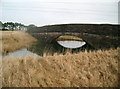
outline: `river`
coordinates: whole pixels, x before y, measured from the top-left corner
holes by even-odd
[[[12,52],[9,53],[5,55],[3,55],[3,59],[7,59],[9,57],[20,58],[24,58],[26,56],[30,56],[28,55],[33,56],[35,56],[39,58],[43,57],[45,55],[43,54],[50,55],[54,55],[56,53],[61,54],[65,54],[68,50],[68,48],[71,53],[76,53],[81,51],[89,47],[89,46],[86,42],[76,41],[55,41],[57,40],[50,41],[50,42],[43,39],[41,40],[40,40],[27,47],[28,48],[23,48],[19,50]]]

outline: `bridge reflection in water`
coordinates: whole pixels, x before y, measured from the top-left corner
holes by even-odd
[[[86,44],[86,42],[76,41],[57,41],[60,45],[66,48],[77,48],[81,47]]]

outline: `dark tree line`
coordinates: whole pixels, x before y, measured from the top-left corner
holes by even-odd
[[[28,28],[26,26],[20,23],[16,23],[10,22],[3,23],[1,22],[0,24],[2,24],[2,28],[1,26],[2,30],[9,30],[13,31],[14,30],[26,30]]]

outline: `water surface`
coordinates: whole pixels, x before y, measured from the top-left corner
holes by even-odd
[[[83,42],[77,41],[58,41],[58,42],[55,40],[51,40],[51,41],[43,39],[42,39],[38,41],[29,46],[30,47],[25,48],[12,52],[8,53],[8,54],[3,56],[3,59],[8,57],[10,56],[16,58],[23,58],[28,55],[29,57],[29,55],[31,56],[35,56],[39,58],[40,58],[46,55],[54,55],[56,53],[61,54],[65,54],[68,50],[69,48],[71,53],[76,53],[86,49],[87,48],[91,47],[87,44],[88,43],[81,41]]]
[[[11,52],[6,55],[3,56],[3,60],[4,59],[11,57],[18,58],[23,58],[27,56],[34,56],[40,58],[42,57],[28,50],[26,49],[28,48],[22,48],[22,49],[14,51],[15,52]]]
[[[64,47],[67,48],[77,48],[81,47],[86,44],[86,42],[78,41],[57,41],[58,43],[59,44]]]

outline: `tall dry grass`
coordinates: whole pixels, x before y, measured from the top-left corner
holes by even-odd
[[[27,33],[23,31],[2,31],[2,37],[0,41],[1,45],[2,43],[2,49],[3,47],[2,52],[3,53],[7,53],[11,51],[14,51],[27,46],[33,42],[37,40],[36,39],[32,37],[32,36]]]
[[[74,54],[66,53],[66,55],[59,55],[49,56],[41,58],[37,58],[29,56],[28,56],[23,59],[19,59],[10,58],[3,60],[3,86],[6,87],[118,87],[119,83],[118,79],[119,71],[118,71],[120,68],[118,65],[118,64],[120,61],[120,56],[117,54],[120,52],[120,48],[116,48],[118,49],[112,49],[101,51],[103,50],[93,51],[87,52],[87,51]]]

